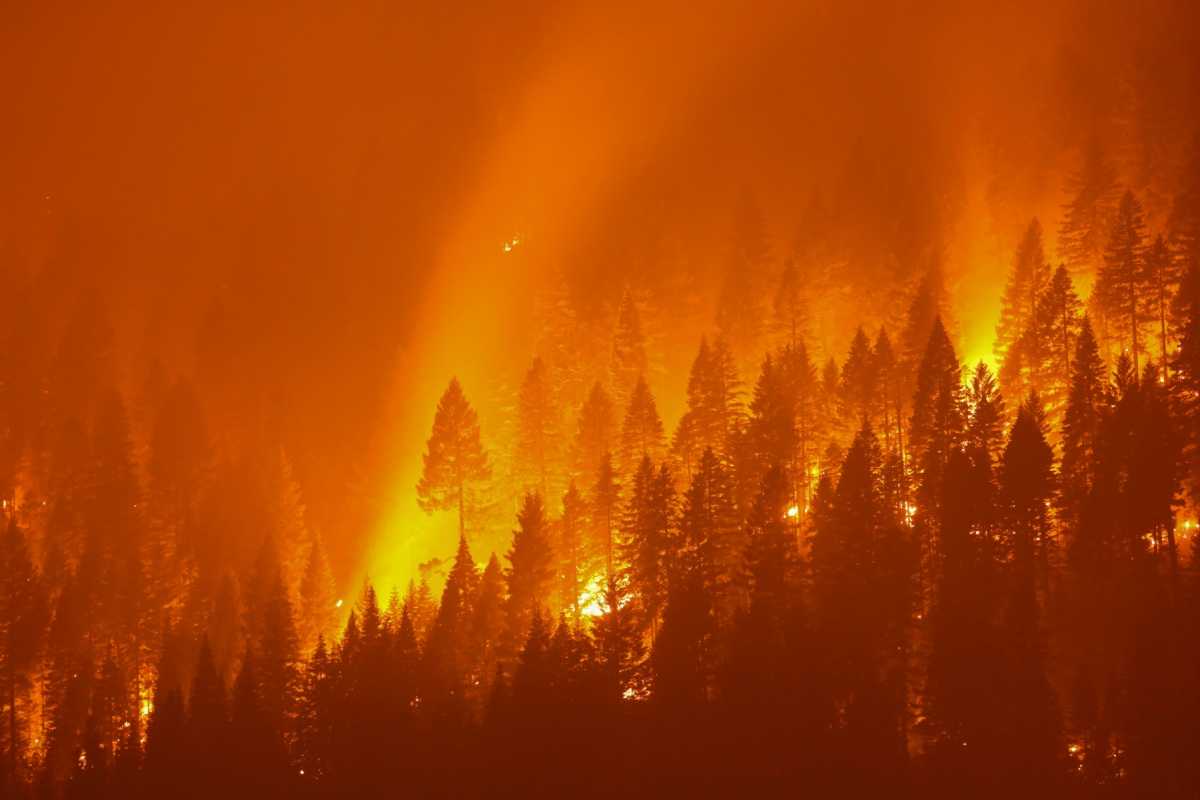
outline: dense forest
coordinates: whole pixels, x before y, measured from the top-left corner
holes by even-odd
[[[995,368],[959,360],[941,262],[932,260],[904,299],[898,325],[857,329],[840,359],[814,360],[809,333],[823,303],[802,261],[790,260],[766,282],[749,280],[765,246],[752,225],[738,242],[710,336],[700,339],[687,379],[686,411],[669,432],[655,403],[644,303],[627,288],[590,372],[567,305],[548,305],[545,342],[511,396],[511,447],[490,451],[463,385],[451,379],[434,413],[416,493],[421,509],[458,519],[458,543],[445,542],[446,576],[395,587],[362,586],[343,601],[269,412],[238,436],[257,444],[228,460],[220,438],[246,422],[156,365],[133,396],[105,384],[112,340],[103,300],[85,293],[49,356],[26,347],[39,305],[30,286],[12,280],[3,329],[0,462],[5,531],[0,540],[0,737],[4,797],[354,795],[387,788],[440,796],[607,788],[632,794],[686,782],[852,793],[1193,796],[1200,786],[1194,751],[1200,743],[1200,552],[1192,546],[1200,488],[1200,148],[1193,155],[1161,230],[1149,229],[1140,201],[1094,148],[1072,178],[1057,237],[1060,263],[1050,261],[1037,218],[1014,245],[995,340]],[[506,550],[485,553],[484,521],[505,512],[504,495],[516,498]]]

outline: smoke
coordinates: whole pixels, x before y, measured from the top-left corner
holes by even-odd
[[[215,302],[225,310],[231,381],[280,402],[279,415],[316,523],[326,531],[343,576],[363,566],[401,579],[419,560],[448,552],[447,525],[418,513],[411,492],[434,403],[452,374],[458,375],[492,431],[502,422],[496,387],[515,384],[537,340],[531,297],[553,277],[563,275],[583,315],[608,315],[626,283],[642,287],[662,316],[657,393],[671,424],[679,407],[687,360],[708,324],[738,205],[749,197],[763,211],[776,269],[812,234],[810,209],[824,209],[816,231],[835,253],[844,291],[823,300],[819,348],[840,358],[855,324],[894,320],[908,288],[932,258],[941,258],[952,285],[959,342],[969,360],[989,356],[998,297],[1015,241],[1031,216],[1041,217],[1052,258],[1063,176],[1088,138],[1100,136],[1157,224],[1168,210],[1174,170],[1196,126],[1198,33],[1194,3],[1014,3],[987,9],[948,2],[772,2],[745,7],[719,3],[483,3],[462,7],[372,2],[101,8],[49,3],[7,3],[0,38],[0,86],[10,102],[0,155],[0,250],[9,269],[61,273],[60,292],[102,286],[117,324],[125,385],[132,392],[149,358],[160,358],[178,375],[194,372],[196,330]],[[373,505],[347,515],[345,483],[354,470],[368,473]],[[701,299],[700,309],[679,303],[680,286]]]

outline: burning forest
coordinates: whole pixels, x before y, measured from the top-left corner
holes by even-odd
[[[630,796],[1193,797],[1200,793],[1200,64],[1200,16],[1194,3],[852,3],[478,5],[352,2],[102,8],[16,0],[0,11],[0,84],[7,101],[0,180],[0,798]]]

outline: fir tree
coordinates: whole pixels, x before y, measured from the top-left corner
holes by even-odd
[[[1145,344],[1139,331],[1147,319],[1147,288],[1145,260],[1145,226],[1141,204],[1128,189],[1122,197],[1112,224],[1095,290],[1097,301],[1112,329],[1110,333],[1116,340],[1122,341],[1131,354],[1134,371],[1138,372],[1138,357]]]
[[[637,306],[631,291],[627,288],[623,293],[618,311],[616,326],[613,336],[611,364],[612,381],[617,407],[624,407],[631,403],[636,384],[648,370],[648,361],[645,348],[645,341]]]
[[[553,554],[541,497],[533,493],[525,494],[517,519],[518,526],[513,535],[513,542],[506,556],[510,566],[505,575],[508,586],[506,621],[511,651],[514,652],[529,631],[530,620],[536,609],[544,606],[553,585]]]
[[[588,483],[595,480],[605,459],[612,450],[615,443],[616,431],[616,422],[614,408],[611,400],[598,381],[593,386],[580,411],[574,450],[575,454],[576,474]]]
[[[1041,224],[1034,218],[1030,223],[1016,251],[1002,300],[1001,315],[996,331],[995,354],[1002,365],[1001,374],[1014,373],[1015,364],[1009,364],[1009,356],[1025,336],[1024,357],[1040,352],[1041,336],[1035,324],[1038,301],[1051,280],[1044,253]],[[1020,390],[1022,386],[1006,384],[1006,388]]]
[[[643,457],[648,457],[655,461],[661,460],[663,447],[663,424],[656,407],[654,399],[643,376],[639,375],[632,390],[621,433],[620,449],[622,470],[626,474],[632,474]]]
[[[298,642],[301,653],[309,653],[315,645],[318,638],[332,634],[336,620],[335,589],[333,578],[325,555],[323,541],[320,536],[315,536],[309,549],[308,560],[299,588]]]
[[[623,559],[628,565],[628,581],[637,605],[639,627],[650,632],[651,642],[655,636],[666,593],[666,561],[669,551],[672,518],[673,480],[665,464],[656,474],[649,456],[644,456],[635,474],[628,502],[624,511],[622,528],[624,532]]]
[[[466,399],[458,380],[453,378],[438,404],[432,430],[423,459],[422,476],[416,487],[419,503],[426,513],[457,508],[460,537],[466,535],[466,516],[474,502],[469,495],[472,486],[489,479],[491,472],[487,454],[481,443],[477,415]]]
[[[1116,172],[1106,157],[1098,139],[1094,136],[1085,148],[1080,168],[1069,177],[1065,189],[1069,199],[1063,208],[1064,212],[1059,229],[1059,255],[1071,271],[1076,273],[1096,269],[1100,264],[1112,215],[1116,208],[1117,192]]]
[[[548,493],[550,477],[558,467],[558,456],[559,428],[557,410],[547,369],[540,358],[535,357],[522,382],[518,397],[516,458],[518,463],[518,471],[528,476],[529,483],[538,487],[541,492]]]

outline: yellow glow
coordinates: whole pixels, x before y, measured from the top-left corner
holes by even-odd
[[[340,598],[336,600],[335,604],[335,608],[339,609],[342,608],[343,604],[343,599]]]
[[[799,509],[797,505],[792,505],[787,508],[786,513],[787,517],[793,519],[797,518],[799,515]]]
[[[601,575],[596,575],[589,580],[577,600],[577,607],[581,615],[589,617],[601,617],[605,612],[603,601],[603,580]]]

